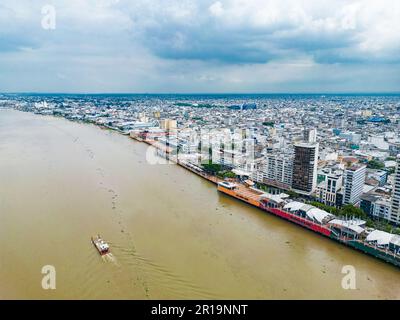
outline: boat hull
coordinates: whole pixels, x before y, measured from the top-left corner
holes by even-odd
[[[101,239],[99,238],[94,238],[92,237],[91,241],[101,256],[105,255],[109,253],[109,248],[102,248],[101,245]]]

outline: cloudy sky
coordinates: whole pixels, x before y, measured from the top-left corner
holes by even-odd
[[[163,92],[168,93],[209,92],[400,92],[400,0],[201,0],[31,0],[0,0],[0,92]],[[55,12],[55,21],[52,14],[52,8]]]

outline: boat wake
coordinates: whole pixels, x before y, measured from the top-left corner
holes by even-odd
[[[109,253],[102,255],[102,259],[104,262],[111,263],[117,266],[119,266],[118,260],[116,258],[112,253]]]

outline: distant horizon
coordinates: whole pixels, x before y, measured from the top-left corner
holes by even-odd
[[[400,95],[400,91],[376,92],[350,92],[352,91],[346,92],[0,92],[1,95],[200,95],[252,95],[294,95]]]

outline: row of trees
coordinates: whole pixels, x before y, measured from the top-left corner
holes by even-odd
[[[203,169],[209,174],[217,176],[221,178],[235,178],[236,176],[236,174],[230,170],[225,169],[222,165],[213,163],[208,163],[210,164],[202,164]]]
[[[316,207],[333,214],[339,217],[352,216],[360,219],[364,219],[364,220],[368,218],[365,212],[361,209],[352,205],[346,205],[340,208],[333,207],[316,201],[312,201],[308,203]]]

